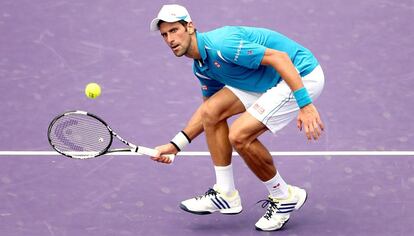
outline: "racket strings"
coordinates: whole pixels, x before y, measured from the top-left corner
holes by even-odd
[[[77,158],[86,158],[92,156],[96,156],[103,153],[111,144],[111,135],[105,124],[93,117],[85,114],[72,113],[63,116],[56,120],[51,128],[49,137],[52,144],[56,149],[65,154]]]

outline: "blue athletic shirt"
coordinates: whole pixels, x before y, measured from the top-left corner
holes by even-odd
[[[198,47],[201,58],[200,60],[194,60],[193,71],[197,78],[200,80],[203,96],[209,97],[226,85],[248,91],[262,93],[279,83],[282,78],[273,67],[260,65],[266,48],[270,48],[287,53],[302,77],[308,74],[319,64],[317,60],[309,50],[294,41],[279,33],[274,31],[262,28],[231,26],[226,26],[208,32],[196,34]]]

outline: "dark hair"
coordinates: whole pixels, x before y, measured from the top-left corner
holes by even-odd
[[[181,20],[177,22],[180,23],[183,27],[184,25],[184,27],[187,32],[187,28],[188,22],[184,21],[185,20]],[[166,21],[160,20],[159,21],[157,24],[157,27],[160,28],[160,25]]]

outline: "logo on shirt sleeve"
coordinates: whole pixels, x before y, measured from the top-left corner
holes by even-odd
[[[240,55],[242,49],[244,45],[243,40],[241,40],[237,48],[237,50],[235,56],[233,60],[237,62]]]

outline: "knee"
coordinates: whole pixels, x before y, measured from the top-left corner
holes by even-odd
[[[207,125],[209,126],[214,125],[220,122],[220,115],[218,111],[207,102],[205,102],[202,107],[201,112],[203,125]]]
[[[247,148],[249,143],[248,144],[248,140],[244,137],[240,131],[232,129],[230,129],[229,135],[229,139],[231,144],[236,151],[241,151]]]

